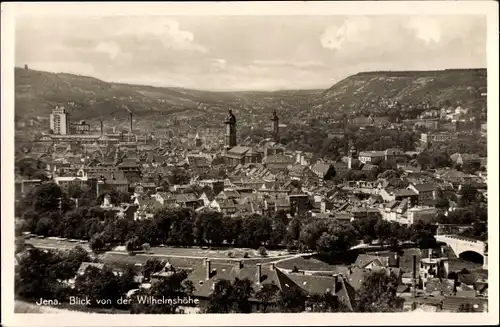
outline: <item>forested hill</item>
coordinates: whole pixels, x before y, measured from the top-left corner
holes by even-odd
[[[227,94],[165,87],[142,86],[107,82],[91,77],[62,73],[54,73],[27,69],[15,68],[15,100],[16,116],[47,116],[57,103],[69,107],[74,118],[107,117],[126,115],[127,107],[137,115],[142,116],[154,115],[155,112],[174,112],[179,110],[192,109],[196,110],[201,102],[216,102],[232,96]]]
[[[246,126],[266,124],[273,110],[278,110],[282,123],[291,124],[334,114],[346,113],[350,115],[390,115],[395,102],[399,102],[404,110],[409,107],[419,107],[424,103],[439,108],[443,105],[459,106],[482,109],[486,107],[486,97],[480,95],[486,93],[486,69],[474,69],[431,71],[365,72],[350,76],[326,90],[306,90],[263,92],[212,92],[169,87],[158,87],[107,82],[91,77],[62,73],[53,73],[19,68],[15,68],[15,101],[16,119],[38,116],[47,116],[57,103],[68,107],[73,119],[95,119],[112,117],[127,120],[127,110],[134,112],[134,117],[146,122],[164,121],[166,116],[182,116],[194,124],[212,123],[216,125],[220,123],[230,107],[234,109],[240,121]]]
[[[313,111],[317,112],[352,111],[367,111],[364,113],[371,113],[384,110],[392,102],[398,102],[405,106],[417,106],[423,103],[428,103],[433,106],[450,105],[461,105],[467,107],[478,107],[485,106],[486,98],[480,95],[486,93],[487,77],[486,69],[451,69],[438,71],[384,71],[364,72],[353,75],[337,83],[316,97],[314,101]]]

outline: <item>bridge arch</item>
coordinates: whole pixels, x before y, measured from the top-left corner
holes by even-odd
[[[483,254],[476,251],[471,250],[467,250],[457,254],[458,257],[460,258],[474,263],[481,264],[483,265],[485,261],[484,255]]]

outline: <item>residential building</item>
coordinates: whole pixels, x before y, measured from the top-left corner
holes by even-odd
[[[437,184],[432,183],[416,184],[411,183],[408,187],[408,190],[410,190],[416,193],[418,197],[418,204],[421,205],[434,205],[437,198],[437,194],[438,188]]]
[[[332,179],[335,175],[335,170],[334,166],[330,164],[322,163],[319,162],[317,163],[311,167],[311,171],[321,180],[328,180]]]

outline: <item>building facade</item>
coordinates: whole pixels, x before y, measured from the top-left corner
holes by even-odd
[[[70,115],[66,111],[66,109],[62,106],[56,106],[56,108],[52,110],[52,112],[50,115],[50,128],[53,134],[64,135],[70,134]]]

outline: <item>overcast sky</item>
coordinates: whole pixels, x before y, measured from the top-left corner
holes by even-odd
[[[180,16],[100,17],[88,18],[34,17],[16,19],[16,66],[27,64],[33,69],[89,75],[108,81],[212,90],[262,90],[327,88],[340,79],[362,71],[385,70],[418,70],[456,68],[486,68],[486,21],[484,16],[463,16],[214,16]]]

